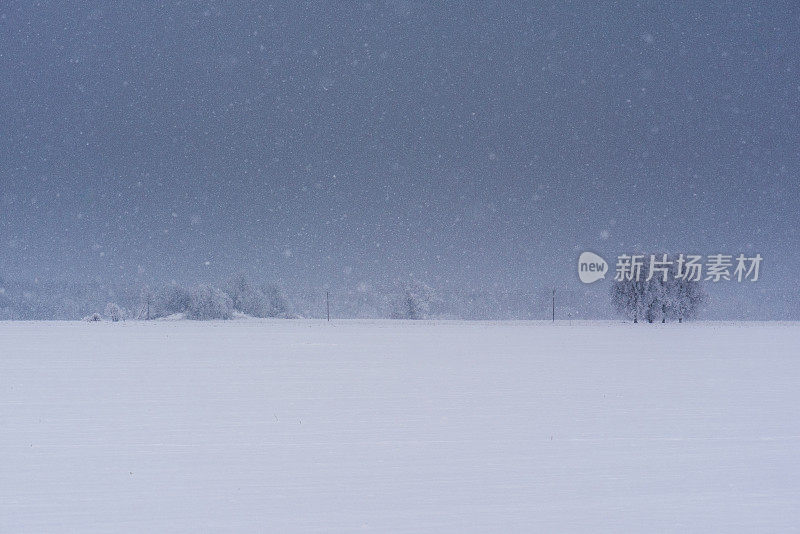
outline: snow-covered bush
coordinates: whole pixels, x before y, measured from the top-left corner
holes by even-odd
[[[88,322],[101,322],[102,320],[102,316],[98,313],[94,313],[90,315],[83,318],[83,321]]]

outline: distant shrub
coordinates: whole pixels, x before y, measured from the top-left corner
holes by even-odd
[[[101,322],[102,320],[102,316],[98,313],[94,313],[90,315],[83,318],[83,321],[88,322]]]

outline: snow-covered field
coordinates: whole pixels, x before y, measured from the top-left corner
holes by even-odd
[[[0,323],[0,532],[600,532],[789,532],[800,526],[800,325],[788,323],[711,323],[656,325],[609,323],[535,323],[336,321],[246,321],[222,323],[164,322],[138,323]]]

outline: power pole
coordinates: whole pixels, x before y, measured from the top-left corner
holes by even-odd
[[[329,295],[329,291],[326,291],[326,309],[327,321],[330,322],[330,306]]]
[[[554,287],[553,289],[552,296],[552,322],[556,321],[555,320],[555,295],[556,291]]]

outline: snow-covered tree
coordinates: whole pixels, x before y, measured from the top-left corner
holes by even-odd
[[[12,309],[11,307],[12,303],[7,291],[5,287],[5,284],[2,278],[0,278],[0,320],[10,320],[13,316]]]
[[[189,304],[186,311],[186,318],[196,320],[232,319],[234,314],[234,309],[232,300],[226,293],[215,287],[207,285],[199,285],[190,291],[190,297]]]
[[[708,302],[708,296],[700,282],[689,281],[680,279],[682,280],[676,280],[672,287],[672,296],[673,298],[670,309],[673,318],[677,318],[680,323],[687,319],[693,319],[697,314],[700,308]]]
[[[647,286],[642,280],[626,280],[622,281],[616,281],[612,284],[611,291],[611,297],[612,305],[619,313],[636,322],[645,317],[645,313],[649,307],[647,291]]]
[[[127,315],[124,309],[123,309],[118,305],[114,303],[108,303],[105,309],[104,315],[110,320],[114,322],[124,321]]]
[[[225,288],[228,295],[232,299],[232,304],[235,310],[254,317],[263,317],[265,308],[265,299],[259,290],[251,284],[247,278],[243,276],[239,276],[228,283]]]
[[[267,304],[266,317],[272,317],[291,318],[290,306],[288,300],[280,287],[275,284],[266,284],[262,289]]]
[[[430,318],[432,312],[432,308],[440,301],[434,290],[426,284],[418,281],[413,281],[406,286],[404,290],[395,303],[392,313],[392,318],[401,319],[409,319],[413,320]]]
[[[174,283],[161,289],[156,296],[154,308],[151,312],[151,318],[165,317],[176,314],[187,313],[192,300],[192,295],[190,290]]]
[[[156,301],[155,293],[147,285],[140,291],[139,305],[135,317],[140,320],[150,320],[154,318],[155,299]]]
[[[291,317],[288,301],[279,287],[274,284],[266,284],[260,287],[251,284],[245,276],[239,276],[226,285],[226,292],[231,298],[235,310],[253,317]]]

